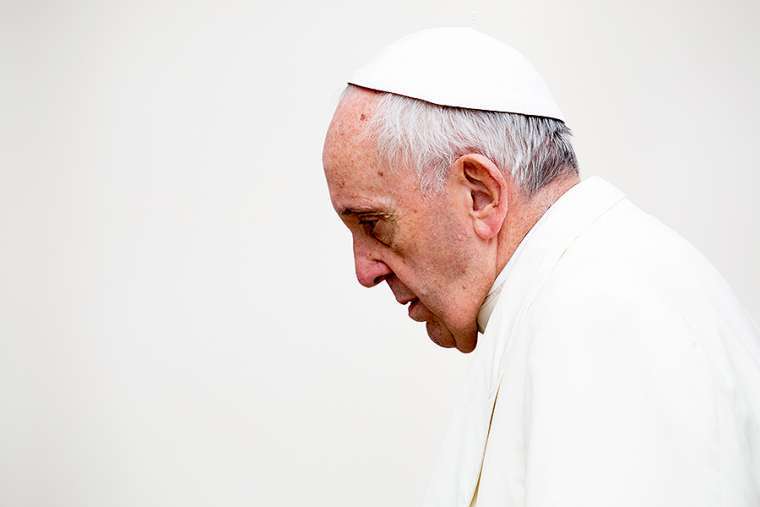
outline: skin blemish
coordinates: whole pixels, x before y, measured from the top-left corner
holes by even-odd
[[[360,116],[360,120],[362,121],[366,121],[366,115],[363,113],[361,113]]]
[[[384,175],[384,172],[382,171],[378,171],[378,175],[381,177],[385,176]]]

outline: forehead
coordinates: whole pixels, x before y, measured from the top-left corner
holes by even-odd
[[[357,89],[348,93],[337,107],[326,136],[323,151],[323,165],[333,205],[337,211],[347,208],[371,207],[377,204],[390,204],[403,198],[403,194],[416,190],[416,179],[411,177],[408,171],[388,167],[378,156],[375,136],[369,131],[369,123],[375,111],[378,93],[362,89]]]

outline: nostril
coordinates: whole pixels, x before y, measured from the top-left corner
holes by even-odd
[[[369,288],[373,287],[379,283],[379,279],[382,279],[382,276],[372,278],[371,275],[363,274],[357,274],[357,278],[360,284],[365,287]]]
[[[358,281],[365,287],[371,287],[375,286],[392,274],[391,270],[380,260],[359,256],[357,256],[355,260],[355,268]]]

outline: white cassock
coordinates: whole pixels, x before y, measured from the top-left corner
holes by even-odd
[[[457,413],[447,434],[427,492],[425,507],[760,507],[760,338],[750,319],[722,277],[697,250],[672,230],[631,203],[620,190],[598,177],[590,177],[566,192],[530,230],[496,281],[478,316],[480,335]]]

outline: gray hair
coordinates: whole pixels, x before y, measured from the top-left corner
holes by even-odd
[[[570,141],[571,131],[562,121],[550,118],[509,113],[440,106],[424,101],[390,93],[382,93],[368,125],[367,133],[376,136],[380,159],[392,166],[405,165],[414,168],[420,179],[420,185],[424,193],[438,192],[443,189],[449,168],[458,157],[468,153],[477,153],[488,158],[504,173],[509,173],[528,197],[559,176],[569,174],[578,174],[578,164]],[[355,86],[349,85],[344,94],[349,93]]]

